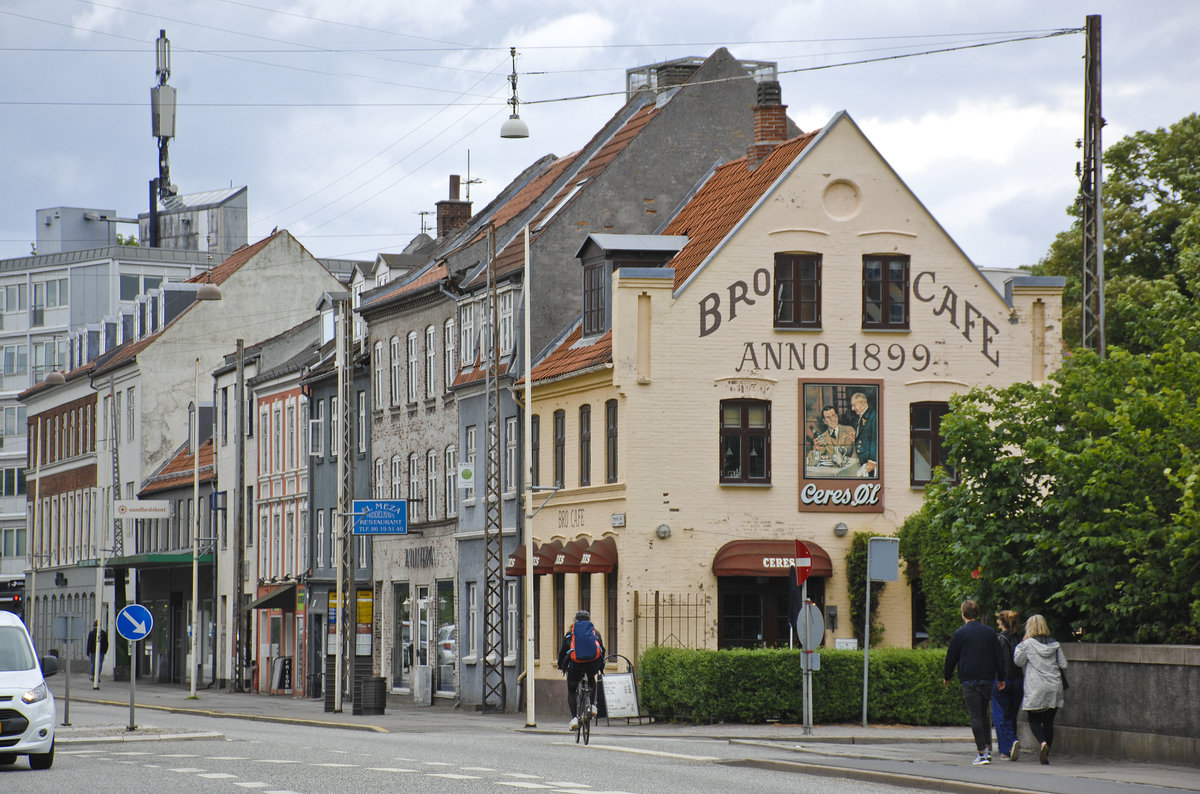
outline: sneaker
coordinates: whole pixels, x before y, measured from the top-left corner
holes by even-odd
[[[972,763],[974,765],[985,765],[990,764],[990,757],[982,753],[976,757]]]
[[[590,710],[592,718],[598,717],[598,707],[594,704],[590,706]]]
[[[1040,746],[1039,759],[1041,764],[1045,765],[1048,764],[1048,759],[1050,751],[1050,747],[1046,742],[1042,742]]]
[[[1015,740],[1012,745],[1009,757],[1010,760],[1015,762],[1019,760],[1020,752],[1020,742]]]
[[[569,726],[569,731],[576,731],[579,726],[579,720],[573,717],[570,721]]]

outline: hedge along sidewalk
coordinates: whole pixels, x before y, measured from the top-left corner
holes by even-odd
[[[770,721],[799,722],[803,720],[801,651],[784,649],[692,650],[657,646],[643,652],[639,669],[639,689],[643,712],[660,719],[699,723],[714,722],[759,723]],[[941,686],[945,649],[872,649],[869,662],[868,721],[904,725],[967,725],[968,717],[958,684]],[[821,650],[821,669],[813,673],[813,719],[815,723],[839,723],[861,720],[863,651]]]

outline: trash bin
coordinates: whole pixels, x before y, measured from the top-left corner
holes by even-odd
[[[385,713],[386,699],[386,680],[381,677],[368,677],[355,680],[352,714],[373,715],[381,715]]]

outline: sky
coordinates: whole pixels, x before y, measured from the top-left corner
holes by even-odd
[[[1036,263],[1070,221],[1065,211],[1076,195],[1083,121],[1085,16],[1102,16],[1104,146],[1139,130],[1163,128],[1200,109],[1200,4],[1178,0],[779,0],[760,4],[706,0],[244,0],[0,0],[0,259],[30,254],[37,209],[61,206],[112,209],[125,218],[147,210],[149,180],[157,175],[157,144],[151,133],[150,89],[157,81],[154,41],[163,28],[172,46],[169,83],[178,90],[177,130],[170,146],[170,177],[182,193],[248,185],[250,243],[285,227],[318,257],[372,259],[378,252],[397,252],[434,219],[435,202],[448,196],[448,175],[471,177],[470,198],[478,211],[527,165],[547,153],[563,156],[581,147],[624,102],[625,69],[726,48],[738,59],[777,61],[787,114],[805,131],[819,128],[844,109],[973,262],[982,267],[1013,267]],[[498,133],[509,112],[511,47],[516,47],[517,92],[530,138],[504,141]]]

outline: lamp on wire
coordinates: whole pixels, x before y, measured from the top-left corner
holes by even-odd
[[[516,47],[510,47],[510,54],[512,61],[512,71],[509,76],[509,80],[512,90],[512,94],[509,101],[512,111],[509,118],[502,125],[500,137],[508,139],[529,138],[529,127],[518,115],[519,103],[517,92],[517,77],[515,60],[516,56]]]
[[[59,370],[53,370],[48,373],[44,380],[44,384],[48,386],[57,386],[64,385],[66,381],[65,377]]]
[[[205,281],[201,283],[196,293],[196,300],[200,301],[217,300],[222,300],[222,294],[218,286],[212,283],[210,272],[206,270],[205,275]]]

